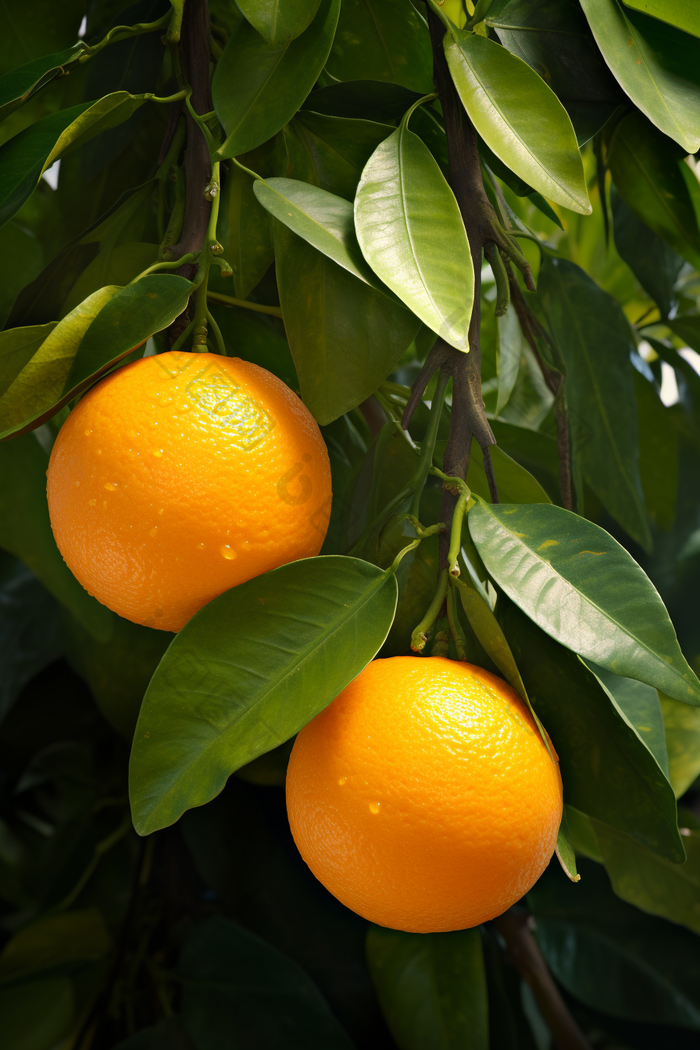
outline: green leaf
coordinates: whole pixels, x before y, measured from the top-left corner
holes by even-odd
[[[108,368],[142,344],[152,335],[164,329],[176,319],[185,308],[192,290],[192,283],[176,275],[152,274],[133,284],[118,290],[94,320],[83,337],[74,359],[65,385],[64,398],[68,392],[72,396]]]
[[[551,0],[547,4],[533,3],[528,0],[494,0],[487,13],[486,24],[497,31],[499,41],[512,53],[527,62],[545,81],[565,106],[574,126],[580,147],[600,130],[624,96],[606,65],[594,40],[580,7],[565,0]]]
[[[319,6],[319,0],[240,0],[238,6],[245,17],[269,44],[279,46],[287,45],[307,28],[315,16]]]
[[[559,759],[566,803],[631,835],[651,849],[679,864],[685,858],[676,823],[676,809],[673,793],[663,771],[609,692],[578,657],[549,638],[522,615],[512,603],[499,599],[497,613],[534,709],[549,733]]]
[[[567,816],[566,806],[563,811],[555,851],[561,867],[567,876],[572,882],[576,882],[580,881],[580,876],[577,871],[576,860],[576,855],[569,830]]]
[[[549,496],[534,476],[498,446],[492,446],[489,450],[497,485],[500,501],[506,503],[551,503]],[[491,502],[490,490],[483,465],[483,452],[474,438],[473,441],[467,483],[472,490],[486,501]]]
[[[383,643],[393,619],[397,598],[396,578],[359,559],[328,555],[292,563],[253,579],[219,596],[197,613],[177,635],[152,680],[143,703],[134,739],[130,771],[131,804],[135,827],[143,835],[175,822],[186,809],[202,805],[220,792],[231,772],[288,739],[334,699],[374,656]],[[193,694],[200,698],[194,708]]]
[[[239,167],[232,164],[227,173],[221,197],[219,221],[217,229],[218,238],[224,250],[222,255],[231,264],[236,298],[246,299],[261,280],[274,260],[269,217],[256,198],[254,191],[255,180]],[[261,176],[266,177],[274,173],[274,139],[241,158],[242,163]],[[209,280],[209,288],[230,295],[229,279],[218,276],[220,271],[211,270]]]
[[[399,128],[377,148],[364,169],[355,200],[355,221],[359,243],[366,260],[381,279],[425,324],[458,350],[469,351],[468,332],[472,309],[474,277],[469,245],[457,202],[437,163],[421,139],[409,130],[405,117]]]
[[[0,547],[20,558],[58,601],[71,611],[91,636],[101,640],[109,637],[112,626],[112,614],[85,591],[68,569],[56,545],[51,528],[46,497],[46,476],[48,457],[32,433],[0,445]]]
[[[0,956],[0,983],[14,982],[27,976],[64,964],[94,961],[103,957],[110,950],[112,942],[100,912],[94,906],[86,909],[47,916],[26,926],[6,944]]]
[[[370,287],[382,289],[382,285],[364,258],[355,233],[352,204],[340,197],[305,182],[283,178],[274,178],[263,181],[256,181],[254,185],[255,196],[267,211],[296,234]]]
[[[700,962],[696,935],[672,923],[647,915],[618,899],[611,890],[605,871],[597,864],[584,860],[581,864],[582,881],[574,887],[552,864],[528,895],[528,902],[535,916],[538,941],[555,978],[577,999],[596,1010],[640,1023],[671,1024],[694,1030],[700,1029]]]
[[[684,826],[682,834],[687,856],[686,862],[680,865],[671,863],[667,859],[649,851],[628,836],[597,821],[592,821],[596,837],[614,893],[623,900],[649,913],[687,927],[700,935],[700,909],[696,906],[700,895],[700,833]],[[679,823],[683,824],[683,818],[679,813]]]
[[[700,684],[681,653],[669,616],[653,584],[629,554],[609,534],[591,522],[553,505],[506,506],[480,503],[468,513],[469,530],[488,571],[508,595],[544,631],[570,649],[617,674],[647,683],[692,706],[700,706]]]
[[[634,103],[660,130],[680,144],[688,153],[694,153],[700,145],[700,130],[697,119],[697,110],[700,103],[700,42],[677,29],[625,7],[617,0],[581,0],[581,4],[597,43],[608,65],[621,86]]]
[[[280,224],[274,223],[274,236],[277,280],[286,330],[304,402],[321,425],[328,424],[369,397],[393,369],[416,335],[421,323],[418,318],[392,299],[361,281]]]
[[[683,162],[678,149],[636,110],[618,123],[611,134],[608,145],[608,164],[616,187],[626,204],[645,225],[697,268],[700,264],[700,230],[691,195],[680,167]],[[651,245],[647,241],[646,252],[650,251]]]
[[[391,82],[424,94],[433,90],[432,77],[432,58],[429,34],[425,21],[412,5],[400,0],[343,0],[339,22],[332,49],[327,62],[327,70],[332,77],[341,81],[367,80]]]
[[[124,286],[137,278],[139,274],[155,263],[158,257],[159,245],[146,243],[128,241],[124,243],[106,245],[83,271],[71,290],[62,308],[60,317],[65,316],[98,289],[111,285]]]
[[[311,90],[328,57],[338,18],[340,0],[321,0],[317,13],[306,30],[286,46],[269,45],[247,21],[242,21],[232,35],[216,67],[212,83],[212,95],[217,114],[228,136],[218,152],[222,158],[228,158],[248,152],[268,140],[291,119]]]
[[[591,210],[581,158],[570,118],[555,94],[534,70],[495,41],[463,31],[452,30],[445,38],[445,53],[452,77],[463,104],[477,131],[496,156],[521,178],[546,197],[580,214],[590,214]]]
[[[367,962],[383,1013],[393,1037],[400,1050],[456,1050],[461,1046],[472,1050],[488,1050],[489,1045],[487,989],[480,928],[447,933],[413,934],[370,925],[367,936]]]
[[[626,6],[663,21],[697,37],[700,37],[700,13],[696,7],[685,0],[624,0]]]
[[[637,410],[630,353],[635,348],[630,325],[616,302],[572,262],[547,255],[543,260],[538,281],[539,294],[548,316],[552,333],[563,355],[567,372],[566,392],[574,456],[587,480],[604,505],[629,534],[647,550],[652,545],[639,471]]]
[[[643,288],[656,303],[663,317],[669,317],[676,304],[675,285],[684,261],[680,255],[646,225],[628,206],[613,185],[611,195],[615,246],[622,259],[626,262]]]
[[[64,50],[43,56],[13,69],[0,78],[0,120],[4,119],[11,112],[30,98],[39,90],[55,78],[64,74],[77,62],[84,50],[84,45],[79,43]]]
[[[283,132],[287,140],[290,163],[299,164],[299,170],[291,173],[305,181],[318,184],[322,188],[353,201],[363,168],[378,145],[394,131],[393,126],[371,120],[352,119],[301,110]],[[291,174],[285,170],[275,174]]]
[[[661,693],[659,697],[664,724],[669,766],[669,776],[677,798],[683,795],[700,774],[700,710],[689,707]]]
[[[214,916],[196,924],[188,931],[179,962],[178,977],[183,986],[181,1013],[184,1026],[198,1048],[252,1047],[256,1044],[295,1050],[353,1050],[353,1043],[332,1012],[316,985],[300,965],[265,941],[225,918]]]
[[[41,241],[28,229],[13,219],[0,230],[0,324],[4,325],[8,318],[18,295],[26,285],[33,281],[43,267],[43,253]]]
[[[365,119],[374,122],[396,125],[401,119],[408,108],[421,97],[422,92],[413,91],[396,83],[367,79],[350,80],[344,82],[332,83],[315,89],[308,97],[302,110],[311,110],[316,113],[348,118]]]
[[[639,468],[648,512],[653,521],[662,529],[670,531],[675,521],[679,479],[679,460],[678,433],[669,410],[661,401],[653,384],[646,379],[635,368],[634,380],[639,422]]]
[[[658,692],[652,687],[633,679],[620,677],[612,672],[592,664],[590,668],[601,681],[627,720],[633,727],[638,737],[654,757],[667,779],[669,778],[669,767],[664,725]]]
[[[146,95],[132,95],[124,91],[117,91],[93,103],[83,103],[48,115],[37,121],[0,147],[0,226],[6,222],[18,211],[34,190],[42,174],[57,159],[69,151],[77,148],[102,131],[116,126],[129,118],[147,99]]]

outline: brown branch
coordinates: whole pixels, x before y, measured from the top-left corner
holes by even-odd
[[[168,258],[177,259],[186,254],[201,252],[204,246],[212,203],[205,197],[205,190],[211,179],[212,171],[208,145],[201,130],[183,102],[180,109],[186,116],[187,139],[184,162],[186,193],[183,226],[179,242],[167,248]],[[210,79],[210,26],[208,0],[188,0],[185,4],[179,49],[184,75],[192,90],[190,101],[195,113],[202,114],[212,111]],[[169,341],[171,346],[190,321],[189,307],[173,324],[169,333]],[[180,268],[177,272],[191,281],[196,271],[196,264],[190,263]]]
[[[512,908],[494,921],[494,925],[506,944],[506,960],[517,969],[523,979],[531,989],[541,1013],[550,1030],[556,1050],[592,1050],[591,1045],[585,1037],[569,1010],[551,974],[540,948],[528,927],[529,912],[521,908]]]
[[[494,232],[499,226],[497,217],[484,189],[475,131],[454,86],[447,64],[442,43],[445,27],[429,7],[427,11],[432,44],[434,81],[441,103],[448,149],[450,183],[460,209],[471,251],[474,274],[474,301],[469,330],[469,353],[450,348],[441,367],[451,375],[453,379],[451,425],[442,468],[449,475],[466,478],[470,462],[472,439],[485,451],[497,442],[486,417],[481,390],[481,271],[483,245],[494,240]],[[457,499],[455,494],[445,489],[442,497],[441,520],[451,522]],[[449,537],[448,533],[440,536],[440,568],[446,567]]]
[[[555,399],[554,404],[558,451],[560,496],[562,504],[566,509],[574,510],[573,496],[570,445],[565,392],[565,377],[562,372],[550,368],[543,359],[536,338],[546,338],[546,334],[530,309],[510,268],[509,275],[512,304],[516,311],[521,329],[533,353],[545,381]]]

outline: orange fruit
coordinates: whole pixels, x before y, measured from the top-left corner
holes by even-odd
[[[528,709],[506,682],[479,667],[438,657],[397,657],[373,661],[335,700],[299,733],[292,751],[286,779],[288,817],[296,844],[313,873],[341,902],[376,924],[405,931],[425,933],[468,928],[496,917],[524,895],[538,879],[553,854],[562,812],[562,786],[557,762],[551,758]]]
[[[143,625],[175,631],[213,597],[257,575],[294,560],[319,554],[327,530],[331,499],[330,467],[326,448],[316,422],[296,394],[266,369],[236,358],[176,351],[143,358],[114,372],[90,390],[67,417],[54,444],[48,471],[48,502],[55,539],[70,570],[93,596],[123,617]]]

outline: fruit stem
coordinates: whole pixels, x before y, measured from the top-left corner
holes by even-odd
[[[410,484],[414,491],[414,495],[411,507],[411,512],[417,519],[420,514],[421,497],[430,468],[433,464],[433,456],[446,392],[450,377],[448,373],[442,370],[439,374],[436,390],[432,401],[428,426],[424,439],[421,445],[419,466]]]
[[[448,579],[448,571],[444,568],[439,574],[437,587],[435,593],[428,609],[424,616],[413,632],[411,638],[411,649],[416,652],[422,652],[427,641],[427,636],[439,615],[446,595]]]

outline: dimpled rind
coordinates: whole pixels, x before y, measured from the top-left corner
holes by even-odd
[[[331,499],[330,461],[318,425],[296,394],[267,370],[241,359],[176,351],[143,358],[114,372],[91,389],[74,408],[59,431],[50,459],[47,490],[51,523],[58,547],[71,571],[93,596],[123,617],[144,625],[176,632],[209,600],[230,588],[282,564],[319,553],[328,527]]]
[[[500,915],[528,891],[544,871],[555,848],[562,811],[562,785],[557,762],[550,755],[525,704],[504,681],[479,667],[438,657],[395,657],[373,661],[336,699],[298,734],[292,751],[286,781],[288,817],[295,842],[312,872],[341,902],[373,923],[409,932],[439,932],[469,928]]]

